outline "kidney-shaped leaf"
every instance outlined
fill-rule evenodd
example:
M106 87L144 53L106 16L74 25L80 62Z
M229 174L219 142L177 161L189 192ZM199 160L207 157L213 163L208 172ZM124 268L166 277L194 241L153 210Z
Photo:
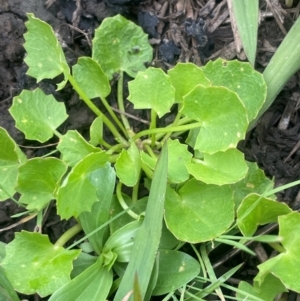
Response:
M61 152L62 156L62 160L67 164L72 167L76 164L83 158L89 154L92 153L101 152L103 151L99 148L95 147L87 142L76 130L69 130L66 134L61 137L57 149Z
M168 168L168 173L169 181L176 183L184 182L184 181L188 180L189 176L189 174L186 165L187 164L191 162L192 154L188 151L187 146L188 145L182 144L177 140L178 139L174 140L169 139L168 142L169 155Z
M151 45L149 44L147 35L143 32L142 28L130 21L119 15L106 18L104 20L95 32L95 36L93 40L93 48L92 57L99 63L103 70L109 77L111 79L115 73L118 73L124 70L130 77L135 77L138 71L146 70L144 64L151 61L153 51Z
M183 96L187 94L194 88L199 84L206 87L210 85L210 81L206 78L201 68L194 64L190 63L178 63L176 66L168 71L168 75L170 76L172 84L175 89L175 98L177 103L183 102Z
M45 22L35 17L32 13L28 13L27 16L29 21L25 23L28 30L24 35L25 42L24 47L27 52L27 55L24 60L29 67L27 74L37 79L38 82L46 78L52 79L64 72L64 81L58 85L58 89L62 89L67 82L70 71L62 49L54 32L51 26Z
M128 98L134 105L135 109L152 109L161 117L169 111L175 100L175 90L171 83L170 77L164 73L161 69L150 67L145 71L139 72L135 79L129 82L129 91L130 93Z
M34 158L29 160L19 168L18 183L16 190L23 195L20 197L20 203L27 204L27 209L31 210L33 209L40 210L50 201L55 198L54 193L57 188L59 182L66 171L67 167L62 161L56 158L47 157L49 158Z
M203 161L199 160L195 163L187 164L188 171L192 175L197 179L207 184L213 184L220 185L231 184L236 182L244 178L247 173L248 167L244 159L244 155L236 149L230 149L224 152L218 152L211 155L204 153L203 156Z
M62 247L55 246L50 243L48 236L37 233L23 231L20 233L16 233L15 239L6 246L6 255L1 264L4 268L7 276L17 291L24 294L32 294L37 293L43 297L51 294L65 284L70 281L70 273L72 269L72 261L78 256L80 252L79 250L66 250Z
M283 216L279 216L278 220L279 226L279 236L283 238L282 245L286 251L270 259L263 263L258 266L259 270L258 275L254 279L254 281L258 281L259 284L263 283L266 276L270 273L281 280L281 281L287 289L300 293L300 284L299 280L300 276L300 268L299 270L300 262L300 240L298 239L298 235L300 232L300 213L296 212L291 213Z
M224 151L230 148L234 148L240 140L244 139L248 123L245 108L237 94L223 87L205 87L197 85L190 93L183 97L183 104L182 113L187 117L201 122L202 125L194 148L210 154L220 151Z
M237 93L240 99L245 106L249 122L256 117L266 98L267 88L262 74L258 72L248 63L242 62L236 60L228 62L222 59L208 62L203 69L204 74L211 82L215 86L223 86Z
M166 294L177 289L181 287L190 281L197 276L200 272L200 266L199 262L189 255L183 252L171 250L159 250L158 255L159 268L158 272L158 276L157 280L156 285L152 293L155 296Z
M65 105L56 101L52 95L47 95L40 89L38 88L32 91L23 90L21 94L13 98L13 104L9 110L11 114L16 121L16 127L24 133L27 139L34 140L41 142L45 142L52 137L56 128L62 124L66 120L68 116L66 113Z
M99 200L97 196L97 184L102 181L101 177L102 173L102 169L106 169L106 163L108 160L108 156L103 152L99 153L93 153L88 155L83 159L77 163L71 171L62 186L58 189L57 198L57 206L58 214L63 218L67 219L73 216L78 217L79 214L86 211L91 211L92 205Z
M15 142L4 128L0 127L0 139L1 143L0 152L0 201L2 201L13 196L15 192L15 186L17 181L18 169L20 163L25 163L26 159L25 155L21 151Z
M165 220L168 228L179 240L193 243L197 243L212 240L225 232L234 220L234 210L233 193L229 186L224 186L208 185L197 181L194 179L188 182L177 192L168 186L165 204ZM216 213L216 208L218 209Z
M96 61L91 58L87 57L80 57L76 65L72 67L73 75L75 80L87 96L92 99L98 97L104 98L109 95L111 89L107 75L103 71L100 65Z
M274 185L274 181L267 178L263 171L258 167L256 163L250 162L246 162L249 168L246 177L240 181L236 183L231 185L232 189L234 192L234 199L236 208L238 208L244 198L248 195L252 193L256 193L261 194L268 190L272 189Z
M248 282L242 280L239 284L239 290L243 292L243 294L239 292L237 294L237 300L248 300L250 301L252 296L258 297L265 301L273 301L276 296L280 293L283 292L287 292L286 288L285 287L279 279L271 274L268 274L265 278L260 287L256 281L252 287ZM247 297L250 297L250 298L247 299Z
M293 211L284 203L281 203L275 200L262 197L259 195L254 193L247 196L242 202L237 211L238 222L238 226L244 236L252 236L256 231L258 226L278 221L277 220L278 216L287 214ZM257 204L251 212L243 218L242 217L246 212L249 208L257 202Z

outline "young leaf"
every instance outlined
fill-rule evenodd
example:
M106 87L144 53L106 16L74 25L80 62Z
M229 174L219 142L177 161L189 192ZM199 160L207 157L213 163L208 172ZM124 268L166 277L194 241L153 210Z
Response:
M112 198L115 186L116 177L115 172L111 165L107 162L101 169L97 171L97 177L91 176L90 179L91 183L96 187L96 193L98 201L94 203L92 207L91 212L82 212L79 216L79 220L85 233L88 234L93 231L101 225L108 221L109 217L110 217L109 212L111 205ZM105 235L107 232L107 227L105 227L88 238L88 239L96 253L101 254L105 240Z
M238 289L243 292L243 294L239 292L238 292L236 296L238 300L251 300L251 295L252 296L258 297L264 300L265 301L273 301L278 294L283 292L287 292L287 290L280 280L276 277L271 274L268 274L265 278L262 284L259 286L257 282L254 282L254 287L249 284L248 282L242 281L239 284L239 285Z
M103 152L100 148L95 147L87 142L76 130L69 130L66 134L61 137L57 149L61 152L62 156L62 160L67 164L72 167L76 165L81 159L91 153Z
M110 251L111 251L117 254L117 256L116 261L121 262L129 262L131 255L133 246L137 231L138 231L142 223L142 220L138 220L131 222L114 232L108 239L105 244L103 251L103 253Z
M159 269L158 274L157 283L152 293L154 297L155 296L163 295L176 290L192 280L200 273L200 266L199 262L189 255L183 252L171 250L159 250L158 257L158 265Z
M77 64L72 67L73 75L75 80L87 96L88 98L92 99L98 97L104 98L110 94L111 88L109 82L108 77L103 71L100 65L96 61L91 58L87 57L79 57Z
M212 240L225 232L234 220L234 204L232 196L234 194L228 186L207 185L193 179L188 182L177 192L169 187L167 188L165 208L165 219L167 227L174 235L179 240L193 243L197 243ZM218 212L216 214L216 208L218 208Z
M211 155L204 153L203 156L203 161L199 160L195 163L190 163L186 165L189 172L192 175L198 180L208 184L222 185L235 183L240 180L244 178L247 173L248 167L244 159L244 155L236 149L230 149L224 152L218 152Z
M232 0L232 4L234 16L238 30L239 35L241 39L242 43L244 49L248 59L252 66L254 66L257 47L257 35L259 19L259 1L257 0L248 1Z
M179 139L173 140L169 139L168 142L169 155L168 168L168 178L170 182L176 183L180 183L185 181L189 179L189 174L186 165L187 164L191 162L192 154L188 151L187 146L187 145L182 144L177 140Z
M88 268L78 276L73 279L54 293L48 301L73 301L92 300L103 301L107 300L107 297L111 287L113 279L112 271L105 266L103 266L103 261L102 257L99 257L96 263Z
M116 162L115 166L117 175L122 183L123 183L127 186L131 187L135 185L136 184L138 180L140 175L141 165L140 153L135 143L132 143L129 149L127 150L123 149L121 153Z
M49 158L35 158L28 160L25 164L21 165L19 169L18 182L16 189L22 195L19 201L22 204L27 204L27 210L40 210L50 201L55 198L54 193L57 188L58 188L58 184L67 170L67 166L60 160L56 158L47 157Z
M149 44L147 35L143 32L141 28L132 22L127 20L119 14L113 17L105 18L99 27L95 31L95 36L93 40L93 49L92 56L100 65L105 73L112 79L113 75L122 71L126 72L130 77L135 77L138 71L146 70L144 64L151 61L153 51L151 45Z
M8 133L4 128L0 127L0 139L1 143L0 152L0 201L6 200L14 195L15 191L15 186L17 181L18 169L20 163L25 163L26 159L25 155L21 151L18 146Z
M183 103L183 96L187 94L194 88L199 84L206 87L210 86L210 82L205 76L201 68L200 68L194 64L190 63L178 63L176 66L168 71L172 84L175 89L175 103Z
M70 71L64 55L63 51L51 26L45 22L35 17L32 13L28 13L27 16L29 21L25 23L28 30L24 35L25 42L24 47L27 52L27 55L24 60L29 67L27 74L37 79L37 83L43 79L48 78L52 79L62 73L64 74L64 79L58 86L58 90L62 89L67 82Z
M261 196L253 193L247 196L242 202L237 211L238 226L244 236L252 236L256 231L258 226L278 221L277 220L278 216L285 215L293 211L284 203L281 203L275 200L270 199L262 197L258 203L252 211L244 218L240 219L251 206L258 201Z
M250 64L237 61L226 61L222 59L216 59L218 60L208 62L203 69L204 74L211 82L215 86L222 86L236 92L245 107L248 119L248 123L255 118L264 103L266 98L267 88L262 74L254 70Z
M139 282L142 299L143 300L146 293L150 280L161 235L163 220L164 205L167 180L168 152L167 145L164 145L155 170L147 206L145 218L136 236L130 260L117 292L113 301L120 301L133 289L134 283L134 275L136 274Z
M164 73L161 69L151 67L146 70L137 74L136 78L128 83L129 92L130 92L128 99L130 101L134 104L135 109L152 109L161 117L169 111L175 100L175 90L171 83L170 77ZM159 82L159 90L157 86Z
M13 104L9 110L12 116L16 121L16 127L24 133L27 139L34 140L41 142L45 142L53 137L54 132L58 126L60 126L68 117L64 104L57 102L52 95L47 95L40 89L38 88L32 91L23 90L21 94L13 98Z
M65 284L70 281L70 273L72 269L72 261L79 255L80 251L76 250L69 251L51 244L49 240L48 236L37 233L23 231L20 233L16 233L15 239L6 246L6 255L1 264L5 270L6 275L11 282L15 290L24 294L32 294L37 293L41 296L44 297L51 294Z
M102 117L97 117L93 122L90 128L90 139L89 143L93 145L94 146L98 146L96 145L102 144L103 138L103 121Z
M256 163L250 162L246 162L249 168L246 177L242 180L236 183L231 185L233 192L234 190L234 195L235 207L238 208L244 198L248 195L252 193L262 194L268 189L272 189L274 185L274 182L265 176L264 172L258 167Z
M244 139L248 123L245 108L237 94L223 87L210 87L206 88L202 86L198 85L188 94L184 98L182 112L185 116L194 120L202 122L202 125L196 142L195 149L211 154L215 153L219 151L224 151L230 148L235 148L237 144L240 140Z
M278 220L279 226L279 236L283 238L282 245L286 251L270 259L263 263L258 266L259 270L258 275L253 279L261 286L266 276L270 273L279 279L288 290L292 290L300 293L300 284L299 280L300 274L299 268L300 264L300 256L299 252L300 248L300 240L296 238L299 232L300 234L300 214L297 212L293 212L284 216L279 216Z
M93 153L88 155L74 166L67 178L57 191L57 210L62 219L67 219L73 216L78 217L84 211L90 212L94 203L99 201L97 194L97 187L104 179L101 178L103 174L103 169L106 169L106 163L108 160L108 156L103 152L98 153Z

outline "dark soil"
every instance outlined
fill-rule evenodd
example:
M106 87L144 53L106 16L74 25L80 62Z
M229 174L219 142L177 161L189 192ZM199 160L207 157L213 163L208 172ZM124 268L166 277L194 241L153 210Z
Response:
M228 59L245 59L245 55L236 51L226 0L185 0L169 1L159 0L155 1L103 0L0 0L0 126L5 127L30 158L49 152L44 148L39 148L31 141L26 141L23 134L14 127L14 122L8 111L14 96L19 94L22 89L34 89L37 85L35 80L26 76L27 67L23 62L25 52L23 48L26 13L31 12L41 19L51 24L65 45L64 49L69 63L74 64L79 56L91 54L90 44L94 31L105 18L119 13L140 25L149 36L155 55L152 65L168 69L178 61L190 61L203 66L208 60L220 57ZM300 179L300 72L294 75L280 94L272 106L260 120L258 126L248 134L247 138L240 146L249 161L256 161L269 177L274 177L277 186ZM273 0L271 8L263 0L260 5L262 18L260 23L256 69L262 72L284 37L284 28L287 32L299 14L300 3L289 11L281 0L277 7ZM81 103L70 87L59 93L55 91L55 81L45 80L38 84L45 92L54 94L57 100L65 102L70 116L63 130L76 129L84 134L93 120L94 116L85 105ZM11 216L23 211L11 201L0 202L0 227L5 228L20 220L18 225L12 229L0 232L0 240L7 243L13 240L15 231L25 230L34 231L35 221L22 222L21 218L11 220ZM43 232L49 235L51 241L56 241L63 232L72 225L72 221L60 221L53 207L44 222ZM299 206L300 200L299 188L297 186L278 194L279 199L294 208ZM253 266L249 263L236 278L245 278L245 274L250 274ZM219 268L222 272L236 263L234 257L230 263L226 262ZM278 12L279 20L281 16L284 23L278 23L273 15L274 11ZM36 295L32 300L43 300ZM143 126L137 122L136 128ZM115 99L111 98L112 105Z

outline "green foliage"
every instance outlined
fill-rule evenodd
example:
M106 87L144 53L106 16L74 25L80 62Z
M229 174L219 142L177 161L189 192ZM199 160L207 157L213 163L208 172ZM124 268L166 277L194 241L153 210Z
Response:
M298 240L293 237L292 230L300 227L299 215L285 205L266 197L273 184L254 163L246 162L237 145L244 138L250 123L256 118L265 102L267 87L263 77L247 63L219 59L201 68L189 63L180 63L166 73L159 69L145 66L152 58L152 49L142 29L120 16L105 19L95 33L92 56L79 58L71 74L59 42L50 26L28 13L25 49L28 53L25 61L29 67L28 74L39 80L64 74L64 81L58 85L61 90L68 80L79 96L97 116L91 126L89 141L75 130L65 132L58 127L68 118L64 105L39 89L23 92L15 97L10 111L18 128L30 139L43 142L57 138L57 157L27 158L6 131L0 127L0 201L10 198L17 192L21 195L17 204L38 215L40 224L49 204L53 199L61 219L75 218L78 223L63 234L53 246L47 236L38 233L20 232L5 248L0 246L0 296L17 300L12 288L26 294L52 295L49 300L148 300L153 296L166 294L182 300L194 298L200 300L214 291L224 300L220 286L238 270L239 265L217 279L209 259L208 245L230 244L253 254L243 243L250 239L269 243L282 253L260 265L253 287L242 282L238 289L230 287L241 298L248 296L256 300L271 300L263 291L271 291L274 295L287 289L299 291L297 267L300 261ZM124 108L123 72L134 78L128 83L129 99L135 108L150 110L150 127L143 131L135 133ZM279 237L253 236L258 226L279 221ZM117 80L117 97L121 119L116 116L105 98L112 92L110 81L114 75ZM67 248L62 246L82 229L85 236ZM90 99L100 97L108 113L104 114ZM104 129L110 131L116 141L107 143ZM157 128L157 116L167 123L166 127ZM188 242L195 254L181 247ZM243 237L232 236L238 231L242 232ZM81 250L69 250L78 244ZM200 244L200 253L193 244ZM200 284L199 279L207 285Z

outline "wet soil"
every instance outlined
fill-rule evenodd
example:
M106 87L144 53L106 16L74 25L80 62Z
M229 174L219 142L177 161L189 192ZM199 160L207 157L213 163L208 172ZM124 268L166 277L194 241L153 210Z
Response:
M159 0L155 1L103 0L0 0L0 126L4 127L22 148L29 157L39 156L49 150L42 148L35 148L37 145L30 141L26 141L23 134L16 129L13 120L8 111L14 96L19 94L23 89L32 89L39 86L47 93L53 93L57 100L65 102L70 116L64 126L64 130L75 129L84 134L95 117L68 86L63 92L55 92L55 80L45 80L37 85L34 79L26 75L27 68L23 61L25 54L23 46L25 29L26 13L31 12L36 16L52 25L55 31L64 43L64 49L69 64L74 64L79 56L91 54L91 41L94 31L105 18L119 13L140 25L149 36L155 55L152 64L167 70L179 61L190 61L203 66L208 60L219 58L246 60L243 52L237 52L234 39L226 0L185 0L169 1ZM256 128L247 134L247 139L240 144L240 149L245 153L247 160L257 162L269 177L274 177L277 186L300 179L300 72L293 76L271 107L260 120ZM263 71L278 46L298 15L300 4L296 0L292 9L287 9L282 1L275 1L268 7L265 1L260 1L261 21L259 28L258 49L255 69ZM72 225L73 221L60 221L53 206L49 212L44 224L43 232L49 235L52 242L56 241L62 233ZM11 219L12 216L23 210L10 201L0 202L0 229L11 225L20 219ZM22 222L12 229L0 232L0 240L7 243L14 239L14 232L24 229L32 231L36 224L32 221ZM299 206L300 200L299 188L297 186L278 194L279 199L294 207ZM244 277L242 273L251 273L251 263L242 270L240 277ZM46 300L36 296L27 298L29 300ZM219 270L228 270L227 262ZM137 122L134 126L138 129L143 125ZM234 258L228 266L234 265ZM144 119L148 116L138 116ZM111 103L115 101L112 96Z

